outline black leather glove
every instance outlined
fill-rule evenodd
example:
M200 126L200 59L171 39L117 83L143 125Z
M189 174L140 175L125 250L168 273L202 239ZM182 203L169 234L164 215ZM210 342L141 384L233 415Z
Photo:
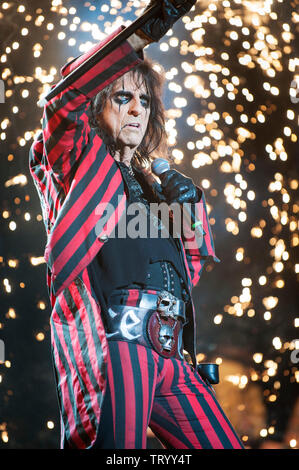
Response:
M195 4L197 0L158 0L158 2L161 1L161 13L159 16L155 16L148 20L146 24L135 32L141 36L145 35L144 36L152 42L156 42L160 40L165 34L173 25L173 24L190 10ZM146 11L156 3L157 3L157 0L151 0L150 2L144 11Z
M200 201L202 193L200 189L195 186L191 178L187 177L179 172L173 169L171 169L162 174L160 178L161 180L161 187L162 193L167 203L170 204L176 202L180 204L187 203L195 203Z

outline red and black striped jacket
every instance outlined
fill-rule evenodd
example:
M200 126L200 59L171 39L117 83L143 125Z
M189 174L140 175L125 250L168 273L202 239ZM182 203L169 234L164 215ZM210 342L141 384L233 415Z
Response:
M115 212L110 218L115 221L102 229L111 233L125 209L126 199L121 173L113 158L107 151L101 139L89 125L87 112L92 98L107 85L131 69L141 60L138 54L125 42L93 67L71 86L47 103L44 109L42 131L33 144L30 151L30 171L40 198L47 238L44 256L47 264L47 281L52 311L50 320L52 353L61 419L61 447L90 448L95 440L105 388L106 367L108 350L100 309L92 289L87 267L102 247L104 241L95 229L107 204L113 204ZM190 288L197 284L206 258L210 255L216 260L204 196L200 208L204 234L202 247L189 249L181 242ZM67 75L119 32L118 30L104 41L62 68L62 76Z

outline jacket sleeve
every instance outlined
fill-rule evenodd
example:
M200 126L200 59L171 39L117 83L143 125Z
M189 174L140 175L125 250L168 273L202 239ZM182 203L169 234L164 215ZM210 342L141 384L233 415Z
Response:
M180 240L186 268L190 282L190 288L195 286L198 282L206 260L210 257L215 262L220 262L215 252L213 237L208 215L207 206L204 192L201 188L197 187L198 192L201 196L199 202L195 203L184 203L182 208L181 204L175 203L170 206L174 225L174 231ZM165 200L161 186L155 179L151 184L156 200L160 202ZM195 223L196 225L195 230L191 225Z
M48 234L44 257L50 271L52 292L57 295L79 275L80 275L99 250L104 242L101 238L102 233L110 232L124 210L125 198L120 171L100 138L89 126L88 108L91 100L98 92L138 64L143 59L132 48L129 43L125 42L92 67L63 92L53 98L44 108L42 131L33 144L30 151L29 167L41 200L44 220ZM119 29L88 52L69 63L61 70L64 77L77 67L114 37L121 30ZM100 223L107 207L113 207L113 211L104 228ZM102 227L100 232L97 231L98 225Z
M209 257L216 262L220 262L215 252L213 237L208 215L206 200L203 190L201 188L202 195L200 201L194 204L190 204L189 206L191 210L187 211L183 211L183 219L182 240L186 257L186 261L189 271L193 288L198 282L205 263ZM196 225L195 229L191 229L191 219L190 214L192 212Z
M43 157L45 166L54 172L56 178L63 186L66 193L69 187L72 171L89 142L90 127L88 121L88 109L92 98L100 91L112 82L135 66L141 59L128 42L124 43L93 66L70 86L45 105L43 116L42 135L38 139L43 141ZM61 75L65 77L101 48L122 30L121 27L104 40L85 53L64 66L61 70Z

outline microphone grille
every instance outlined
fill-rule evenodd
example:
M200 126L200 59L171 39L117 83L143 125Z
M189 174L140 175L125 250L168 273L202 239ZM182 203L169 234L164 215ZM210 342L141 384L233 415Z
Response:
M159 176L163 173L169 170L170 168L169 162L166 160L161 158L157 158L152 162L151 167L152 172L157 176Z

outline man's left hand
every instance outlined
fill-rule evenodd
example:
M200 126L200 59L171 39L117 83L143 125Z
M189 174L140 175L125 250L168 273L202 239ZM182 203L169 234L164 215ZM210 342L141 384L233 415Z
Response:
M158 0L161 4L161 10L158 15L153 17L148 20L146 24L141 27L136 33L146 37L150 42L158 42L167 32L173 25L174 23L187 13L195 4L197 0ZM145 10L146 11L150 8L157 3L157 0L151 0L147 6Z
M161 180L161 184L162 192L168 204L175 202L180 204L187 203L195 203L200 201L202 193L200 189L195 186L191 178L187 177L179 172L173 169L164 172Z

